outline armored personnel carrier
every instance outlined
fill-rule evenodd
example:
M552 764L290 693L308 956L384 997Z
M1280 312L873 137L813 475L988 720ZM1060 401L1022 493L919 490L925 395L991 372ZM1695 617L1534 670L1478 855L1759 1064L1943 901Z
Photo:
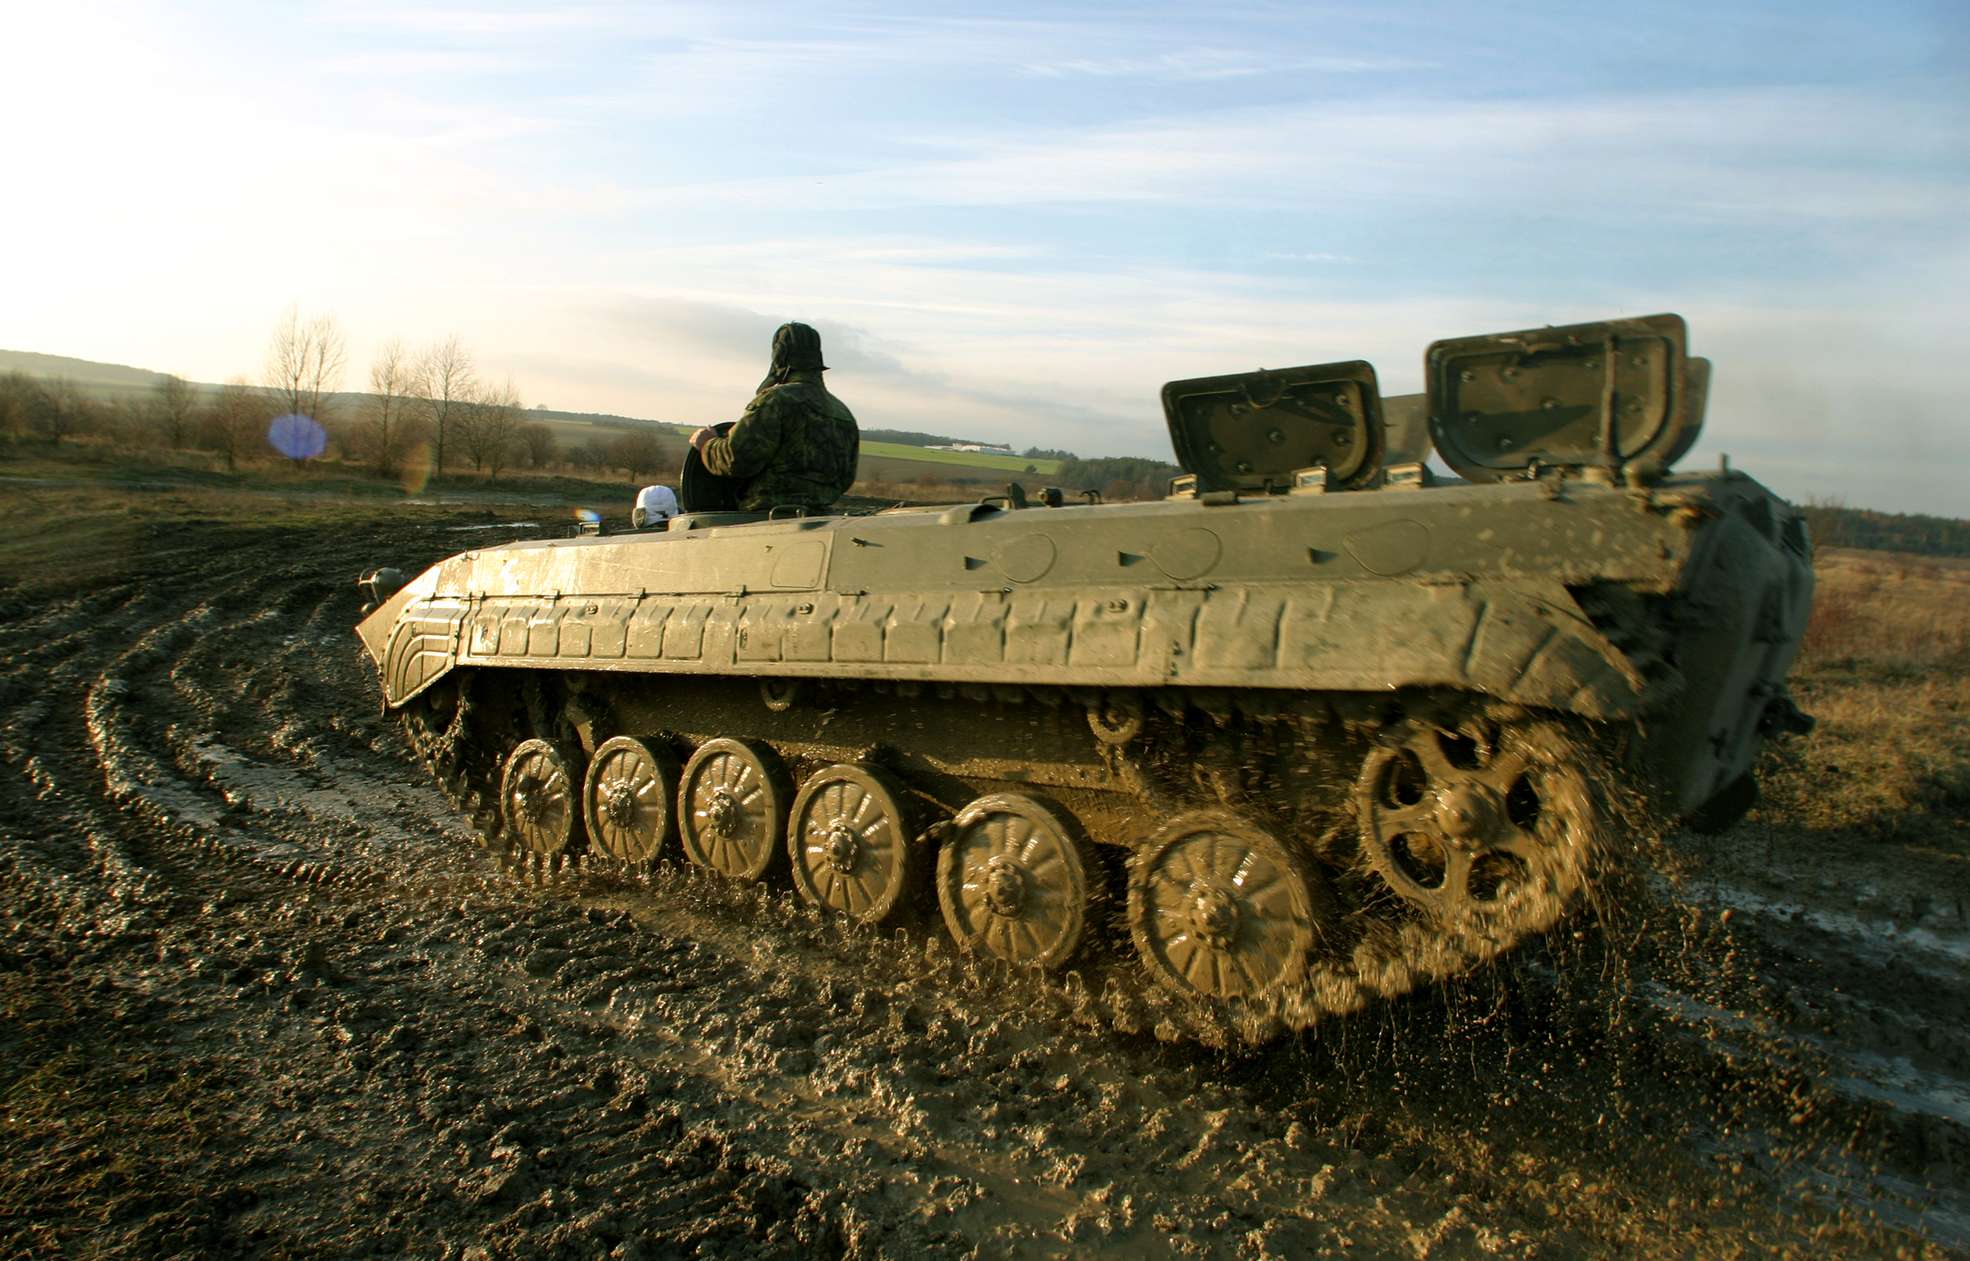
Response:
M1749 807L1760 743L1807 724L1784 690L1812 597L1809 537L1798 513L1741 472L1671 473L1702 424L1709 363L1689 356L1683 320L1667 315L1435 342L1427 351L1425 394L1383 399L1372 366L1356 361L1172 382L1161 395L1182 472L1161 501L1103 504L1050 489L949 506L826 516L685 512L662 532L513 543L462 553L414 577L371 575L373 606L357 629L419 751L499 847L543 870L576 860L635 865L676 857L734 881L789 881L801 898L868 925L917 912L967 952L1041 969L1135 954L1166 993L1299 1025L1468 966L1552 925L1624 839L1614 804L1639 788L1657 813L1719 827Z

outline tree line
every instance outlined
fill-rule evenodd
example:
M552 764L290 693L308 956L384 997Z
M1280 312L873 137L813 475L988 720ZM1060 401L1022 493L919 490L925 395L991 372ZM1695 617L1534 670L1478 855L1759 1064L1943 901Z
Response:
M1970 520L1918 514L1894 513L1848 507L1836 500L1811 500L1802 508L1815 544L1822 547L1845 547L1893 551L1936 556L1970 556Z
M414 460L439 472L468 462L474 471L493 478L523 458L539 468L553 459L553 436L544 425L525 421L522 402L509 377L501 382L481 373L470 351L453 335L414 352L398 337L383 342L371 359L368 393L357 396L351 415L338 415L343 405L336 393L346 364L346 340L332 316L306 320L292 307L275 328L269 347L264 388L283 414L307 416L338 437L345 455L385 476L401 475Z
M1144 457L1103 457L1083 459L1069 455L1062 459L1057 471L1050 479L1064 488L1098 490L1106 500L1136 500L1160 498L1166 494L1169 480L1182 472L1176 465Z
M222 455L228 468L261 449L270 419L277 414L264 390L239 381L207 393L176 376L165 376L149 394L107 398L67 378L40 378L16 371L0 374L0 433L14 439L37 439L58 445L70 441L99 440L129 448L160 447L176 450L206 450Z
M916 431L884 429L862 429L860 435L864 441L876 441L923 447L948 446L958 444L991 445L980 439L958 438Z
M632 479L677 464L683 442L648 428L592 439L565 449L550 426L528 418L511 380L491 377L455 335L414 350L399 337L383 342L371 359L367 393L342 393L349 343L333 317L305 318L293 307L276 323L258 381L237 375L221 387L201 387L167 374L149 392L109 396L67 379L0 373L0 434L55 443L85 439L213 453L232 471L243 461L269 456L269 426L280 415L305 416L321 427L325 442L342 458L394 479L412 472L469 469L489 478L521 465L540 471L563 464L590 471L625 470Z

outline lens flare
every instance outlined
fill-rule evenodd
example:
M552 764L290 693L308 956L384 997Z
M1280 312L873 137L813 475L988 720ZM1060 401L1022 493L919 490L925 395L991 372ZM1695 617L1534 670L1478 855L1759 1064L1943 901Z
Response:
M578 506L573 513L574 519L583 525L598 524L601 520L601 514L593 509Z
M270 424L267 436L268 444L284 456L297 461L318 457L325 451L327 443L326 431L313 418L297 413L289 413L274 418Z
M401 484L405 492L413 495L421 493L427 487L432 471L432 447L427 441L416 441L405 451L400 470Z

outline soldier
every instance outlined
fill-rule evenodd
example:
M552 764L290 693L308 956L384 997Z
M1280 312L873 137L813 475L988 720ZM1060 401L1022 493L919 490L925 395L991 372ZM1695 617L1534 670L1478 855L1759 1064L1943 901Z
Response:
M710 473L737 481L737 504L746 511L765 511L781 505L799 505L811 511L826 511L849 487L856 478L859 453L859 431L853 413L824 387L820 374L825 371L818 332L803 323L783 324L774 334L772 367L740 419L724 437L705 427L692 434L691 444Z

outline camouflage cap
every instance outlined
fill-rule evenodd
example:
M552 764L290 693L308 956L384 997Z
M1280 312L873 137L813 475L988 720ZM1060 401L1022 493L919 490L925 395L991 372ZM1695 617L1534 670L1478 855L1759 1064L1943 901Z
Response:
M773 368L777 370L825 370L819 334L814 328L803 323L789 322L776 329L773 341Z

